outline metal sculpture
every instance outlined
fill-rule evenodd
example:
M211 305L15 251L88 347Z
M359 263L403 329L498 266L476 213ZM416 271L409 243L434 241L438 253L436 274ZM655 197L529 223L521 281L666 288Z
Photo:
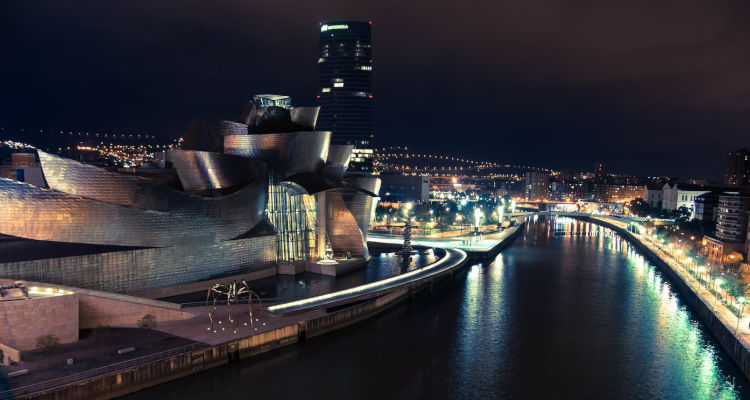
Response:
M262 302L260 297L253 291L249 287L245 280L238 281L234 281L227 285L218 283L214 285L208 290L206 302L208 306L210 300L212 304L208 314L210 325L207 330L217 333L215 322L221 325L221 331L225 330L222 319L218 318L217 309L217 303L226 301L226 307L228 312L227 323L227 327L237 333L240 327L240 323L237 319L232 317L231 305L236 304L241 304L241 297L247 296L248 312L250 327L259 330L255 325L256 321L266 325L266 323L253 315L252 304L253 306L253 297L257 300L260 312ZM244 321L243 326L248 326L248 323Z
M412 255L414 252L411 241L411 233L412 227L410 218L407 218L405 224L403 234L403 238L404 240L401 253L403 264L408 265L412 259Z

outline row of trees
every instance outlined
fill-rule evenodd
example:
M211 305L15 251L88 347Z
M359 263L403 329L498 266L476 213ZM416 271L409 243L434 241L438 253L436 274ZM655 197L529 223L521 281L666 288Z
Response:
M427 224L432 223L438 228L446 226L464 224L473 224L475 208L479 208L482 214L481 225L498 224L497 210L500 203L496 199L480 200L476 202L455 202L457 201L413 203L408 215L415 219L418 224ZM389 205L381 205L376 206L375 220L380 223L389 225L402 222L405 217L403 210ZM503 212L509 212L509 205L506 201Z
M689 208L682 206L675 210L666 210L659 208L650 207L644 199L640 198L636 198L628 203L628 208L633 215L641 217L648 217L666 219L675 219L680 230L692 232L698 234L712 233L715 227L715 222L711 220L707 221L701 221L692 219L693 211Z

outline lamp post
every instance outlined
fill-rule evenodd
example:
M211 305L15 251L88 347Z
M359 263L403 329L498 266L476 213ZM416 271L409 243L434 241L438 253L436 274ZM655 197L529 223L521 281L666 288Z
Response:
M719 300L723 299L722 298L721 293L721 285L723 282L724 281L720 278L716 278L715 283L715 289L717 293L719 296Z
M502 227L503 217L503 207L501 204L498 208L498 230Z
M457 221L458 219L459 225L459 237L462 233L462 225L463 216L459 214L459 215L456 216Z
M478 233L479 231L481 214L481 211L478 207L474 209L475 227L475 229Z
M480 226L481 218L482 214L480 209L477 206L474 210L475 224L475 232L476 230L475 237L475 242L477 242L478 243L480 231Z
M706 270L706 268L702 266L701 267L697 267L699 268L697 269L699 274L699 280L703 280L703 272L707 271Z

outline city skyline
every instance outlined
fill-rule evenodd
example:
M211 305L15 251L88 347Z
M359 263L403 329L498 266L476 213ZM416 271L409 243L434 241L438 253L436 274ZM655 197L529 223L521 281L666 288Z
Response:
M4 28L23 40L8 43L10 63L3 64L4 75L16 78L5 82L0 100L2 125L10 127L60 126L71 129L145 131L166 139L186 132L185 120L195 117L233 118L222 113L232 104L246 100L251 93L277 92L289 95L303 104L314 105L318 28L321 20L373 20L375 118L375 145L407 145L431 153L459 152L468 158L511 163L525 162L555 169L588 170L595 160L605 160L613 171L639 175L661 175L721 179L725 153L748 145L741 140L750 123L745 115L749 82L743 73L749 65L739 50L747 45L748 28L741 23L748 10L737 1L718 5L686 3L666 14L655 5L616 8L611 2L572 9L542 1L503 12L502 5L482 8L482 14L465 9L450 13L439 3L427 11L417 3L399 7L396 14L388 4L294 4L299 13L278 13L278 3L262 3L249 7L227 2L205 10L201 7L179 7L167 1L155 6L138 2L114 9L95 3L78 3L61 8L51 2L12 11ZM534 12L539 7L549 10L543 17ZM462 141L448 141L458 133Z
M3 5L0 37L0 251L0 399L200 399L243 395L255 398L554 399L750 399L750 116L750 4L740 0L660 2L550 0L474 2L255 1L137 0L121 2L43 0Z

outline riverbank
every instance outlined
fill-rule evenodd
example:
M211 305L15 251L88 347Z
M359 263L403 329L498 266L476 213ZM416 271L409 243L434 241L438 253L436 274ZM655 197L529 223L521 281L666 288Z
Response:
M16 398L65 400L88 398L101 399L117 397L222 365L284 347L303 342L308 338L318 336L362 321L388 309L418 292L430 289L436 281L452 276L466 265L467 255L462 250L446 249L446 257L435 263L434 268L425 267L409 279L401 278L397 281L382 282L388 286L365 285L343 297L338 292L326 295L331 301L323 299L308 299L309 308L293 305L294 309L274 318L275 323L264 326L255 334L227 340L220 340L221 333L210 335L214 339L205 341L206 347L192 348L157 359L150 358L142 362L102 369L101 374L64 382L59 385L37 385L33 387L19 388L3 394ZM523 229L521 225L515 227L505 235L502 242L507 245ZM192 328L205 330L205 325L195 322Z
M750 330L747 325L747 321L738 322L738 318L720 301L713 294L707 290L683 267L660 249L647 241L640 235L629 231L625 222L599 217L575 217L595 223L613 230L635 246L673 282L678 290L718 342L744 374L750 380Z

